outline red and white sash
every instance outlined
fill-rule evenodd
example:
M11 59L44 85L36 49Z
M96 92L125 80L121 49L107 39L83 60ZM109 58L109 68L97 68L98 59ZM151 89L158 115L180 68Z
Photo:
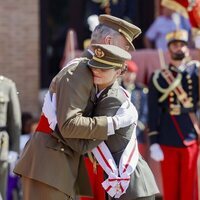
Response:
M135 127L133 132L132 137L125 149L120 159L120 162L118 168L106 144L103 142L96 147L92 151L96 159L103 169L108 176L108 177L102 184L103 187L108 194L112 197L118 198L123 194L125 193L129 185L130 181L130 176L134 171L137 165L139 156L138 148L135 131L137 127Z
M106 144L103 142L93 149L92 152L100 165L108 176L108 177L102 184L103 187L108 194L112 197L118 198L123 194L125 193L129 185L130 181L130 175L132 174L136 167L138 162L139 155L137 141L135 137L135 127L134 129L134 133L132 137L124 151L120 159L119 167L118 168Z
M129 185L130 181L130 177L131 175L134 171L136 167L138 162L139 156L138 146L136 136L136 128L137 124L135 124L131 139L125 149L120 159L119 166L117 166L110 151L105 143L106 142L103 142L96 147L92 151L96 159L103 169L108 176L108 177L102 184L103 187L108 194L112 197L118 198L123 194L125 193ZM129 92L124 89L125 88L120 87L126 95L128 100L129 102L130 100L130 96ZM136 115L137 116L137 112L135 109ZM136 120L137 122L137 117L136 118L135 122Z

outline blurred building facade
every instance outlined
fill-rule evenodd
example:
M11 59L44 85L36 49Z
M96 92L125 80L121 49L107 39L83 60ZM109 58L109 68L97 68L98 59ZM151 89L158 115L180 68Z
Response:
M11 79L15 81L18 89L21 106L21 110L27 110L34 111L38 112L38 95L40 79L39 77L40 48L39 35L40 37L39 26L39 1L35 0L21 0L17 1L12 0L8 1L0 1L0 56L0 75L4 75Z

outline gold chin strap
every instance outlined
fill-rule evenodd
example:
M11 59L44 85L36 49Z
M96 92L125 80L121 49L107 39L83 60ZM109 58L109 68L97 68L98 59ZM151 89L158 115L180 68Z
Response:
M121 64L113 62L108 61L98 58L94 56L93 55L93 60L97 61L104 64L110 65L114 67L123 67L123 64Z

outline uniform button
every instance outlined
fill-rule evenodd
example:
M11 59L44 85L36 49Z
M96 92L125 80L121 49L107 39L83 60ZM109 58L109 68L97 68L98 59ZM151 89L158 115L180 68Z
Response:
M148 88L143 88L143 93L147 94L149 92Z
M174 96L174 93L172 92L170 92L170 96Z
M188 88L191 89L193 88L192 85L189 85Z
M191 78L190 75L187 75L186 78L189 79Z
M96 141L96 139L93 139L93 141Z
M189 79L187 80L188 84L191 84L193 82L191 81L193 80Z
M64 148L59 149L63 152L64 152Z

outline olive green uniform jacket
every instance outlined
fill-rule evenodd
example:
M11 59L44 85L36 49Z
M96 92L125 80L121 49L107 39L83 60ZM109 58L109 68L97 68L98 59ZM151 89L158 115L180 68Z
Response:
M154 177L149 167L145 161L140 154L138 163L135 170L131 176L130 184L125 194L123 194L118 200L131 200L136 199L140 197L146 197L154 195L159 193ZM122 104L127 98L124 92L120 89L117 80L113 85L109 87L102 92L97 100L93 115L98 116L104 115L111 116L115 115L117 111ZM107 141L105 141L117 165L119 165L120 158L131 138L134 129L136 124L133 124L127 127L123 128L116 131L115 135L109 136Z

